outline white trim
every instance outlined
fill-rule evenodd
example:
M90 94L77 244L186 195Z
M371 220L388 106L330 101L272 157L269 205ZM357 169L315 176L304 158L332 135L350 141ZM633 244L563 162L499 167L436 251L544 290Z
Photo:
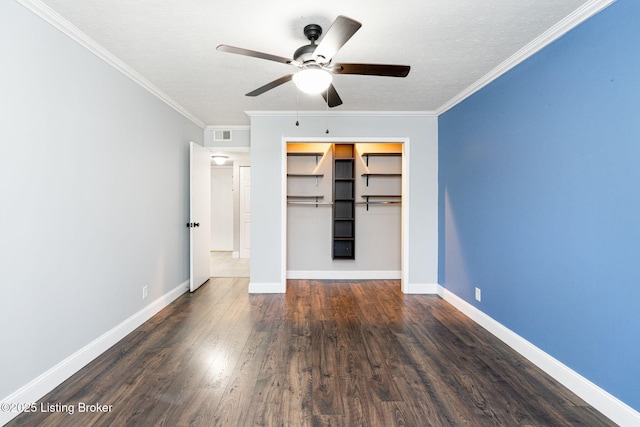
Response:
M406 294L414 294L435 295L440 295L439 289L441 288L440 285L436 284L409 283L408 282L403 291Z
M280 240L281 259L280 272L280 279L285 293L286 291L287 269L287 210L288 212L287 205L287 170L288 166L287 159L287 147L288 141L286 137L282 137L281 142L281 167L280 171L281 187L280 210L281 227Z
M285 293L286 289L286 284L274 282L274 283L255 282L249 281L248 294L262 294L281 293Z
M116 69L175 110L201 128L205 130L206 124L199 119L174 100L143 76L83 32L77 27L56 12L40 0L15 0L19 3L44 20L58 30Z
M333 116L356 117L396 117L400 116L417 117L433 117L438 115L436 111L326 111L321 111L244 111L250 117L294 117L298 116L303 117L318 117Z
M522 48L514 54L471 85L435 110L436 115L440 115L452 108L464 100L480 90L507 72L567 33L568 32L615 2L615 0L591 0L580 7Z
M110 330L100 336L82 348L8 396L0 400L4 403L15 403L36 402L103 353L175 300L189 289L189 279L157 299ZM18 413L0 412L0 425L3 425L20 414Z
M501 324L475 307L441 286L437 285L439 295L472 320L501 340L581 398L610 419L621 426L640 426L640 413L635 410L565 365Z
M407 138L402 145L402 168L401 193L402 197L401 204L401 234L402 238L401 245L401 289L403 293L408 293L409 285L409 243L410 217L410 188L409 184L410 180L410 156L410 139Z
M287 279L300 279L323 280L396 280L401 279L403 273L399 270L381 271L342 271L338 270L326 271L318 271L304 270L300 271L290 270L287 273Z
M359 144L366 143L379 143L402 144L409 142L409 138L403 137L369 137L363 136L365 137L283 137L287 143L347 143ZM286 151L284 158L286 161Z
M240 258L239 253L239 251L233 251L232 254L232 258L237 259L239 259Z

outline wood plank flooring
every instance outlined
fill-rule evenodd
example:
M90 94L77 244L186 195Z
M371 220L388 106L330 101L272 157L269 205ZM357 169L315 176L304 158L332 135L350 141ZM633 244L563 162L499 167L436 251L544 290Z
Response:
M210 273L212 277L249 277L250 269L250 260L247 258L239 259L241 258L233 258L231 251L211 251L210 261L211 259L210 268Z
M192 294L184 295L42 399L40 404L73 406L75 411L22 414L7 425L12 426L405 426L609 426L614 424L437 296L402 295L398 281L335 282L315 281L289 281L287 295L247 295L248 279L215 278ZM112 410L102 413L78 412L80 403L110 405Z

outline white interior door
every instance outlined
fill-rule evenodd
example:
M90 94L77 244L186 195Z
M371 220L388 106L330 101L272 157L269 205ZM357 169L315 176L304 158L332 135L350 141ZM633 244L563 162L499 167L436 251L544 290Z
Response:
M210 151L191 141L190 146L190 214L188 227L190 231L190 292L194 291L208 280L210 276L210 242L211 212L210 207L211 189L211 168Z
M240 216L239 220L240 222L240 252L240 258L250 258L250 220L251 206L250 202L251 188L251 171L249 166L240 166Z

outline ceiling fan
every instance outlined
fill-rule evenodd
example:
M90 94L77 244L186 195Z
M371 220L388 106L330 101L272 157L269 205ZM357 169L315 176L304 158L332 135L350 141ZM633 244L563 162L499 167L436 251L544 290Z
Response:
M316 46L316 41L321 37L322 29L319 25L311 24L305 26L303 31L310 43L299 48L294 53L292 59L270 54L222 44L217 46L217 50L225 52L254 57L292 65L300 69L295 73L290 73L279 78L246 94L246 96L254 97L292 80L301 91L313 94L322 94L329 107L335 107L343 103L332 83L333 74L373 75L395 77L406 77L410 70L410 66L404 65L355 63L332 63L332 58L336 53L360 28L362 23L342 15L337 17L321 41Z

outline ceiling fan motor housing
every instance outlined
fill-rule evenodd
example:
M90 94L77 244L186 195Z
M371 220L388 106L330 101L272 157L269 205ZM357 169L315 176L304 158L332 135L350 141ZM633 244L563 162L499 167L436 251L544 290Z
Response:
M322 27L316 24L310 24L305 26L303 30L305 35L309 41L310 40L313 44L316 40L318 40L321 34L322 34Z
M319 38L322 33L322 29L319 25L315 24L310 24L305 26L303 31L308 40L310 40L310 44L302 46L295 51L293 57L297 61L303 63L312 60L312 56L317 46L315 42Z

